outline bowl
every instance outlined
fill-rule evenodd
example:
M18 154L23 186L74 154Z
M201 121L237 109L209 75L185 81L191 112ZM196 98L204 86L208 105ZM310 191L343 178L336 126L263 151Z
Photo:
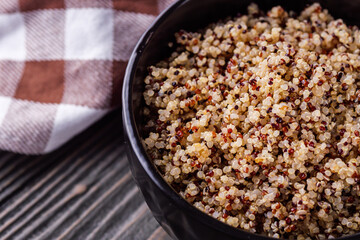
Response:
M279 4L287 10L301 11L308 4L318 2L335 17L344 19L346 23L354 25L360 22L360 0L344 1L333 0L323 1L311 1L251 0L209 0L205 1L195 0L179 0L172 5L160 15L143 35L134 50L128 64L123 84L122 101L123 125L127 136L126 140L128 148L128 157L132 174L155 218L170 236L175 239L198 240L209 239L268 240L272 238L234 228L211 217L192 206L179 195L167 184L148 157L141 140L145 136L144 126L145 122L141 112L144 105L143 95L144 85L143 81L147 73L147 67L154 64L170 55L172 50L168 47L168 43L174 40L174 33L181 29L195 31L206 26L210 23L230 16L234 16L238 13L245 13L248 5L253 2L258 4L260 9L267 10ZM356 240L360 238L360 233L343 237L338 239Z

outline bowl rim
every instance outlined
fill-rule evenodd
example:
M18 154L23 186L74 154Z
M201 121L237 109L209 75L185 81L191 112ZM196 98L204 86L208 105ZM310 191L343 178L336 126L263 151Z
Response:
M177 0L159 14L142 35L133 50L128 62L125 73L122 86L122 113L123 127L127 135L126 140L127 138L126 144L130 146L140 164L150 178L162 192L176 204L178 208L185 210L195 219L212 228L217 229L234 237L241 237L249 239L264 240L279 239L276 238L265 236L258 233L254 233L241 229L233 227L220 221L196 208L196 207L189 203L171 188L171 187L163 178L159 173L153 163L148 158L140 136L137 131L135 120L133 115L132 96L132 86L138 62L144 50L153 34L162 23L177 9L188 2L195 1L193 0ZM351 240L360 239L360 233L348 235L338 238L333 239L335 240Z

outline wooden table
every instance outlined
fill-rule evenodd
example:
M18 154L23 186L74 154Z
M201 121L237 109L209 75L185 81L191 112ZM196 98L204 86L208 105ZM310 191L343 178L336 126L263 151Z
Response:
M89 239L160 240L158 239L170 240L169 236L165 233L153 217L134 182L130 173L123 143L123 134L120 111L116 111L110 114L92 127L53 153L41 156L24 156L6 152L0 152L0 239L79 239L83 240Z

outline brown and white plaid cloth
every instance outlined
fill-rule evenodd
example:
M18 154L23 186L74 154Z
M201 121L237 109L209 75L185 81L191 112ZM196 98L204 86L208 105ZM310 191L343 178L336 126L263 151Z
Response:
M0 149L25 154L39 154L52 151L86 128L112 109L120 104L120 94L122 80L127 61L138 39L160 11L174 0L10 0L0 0Z

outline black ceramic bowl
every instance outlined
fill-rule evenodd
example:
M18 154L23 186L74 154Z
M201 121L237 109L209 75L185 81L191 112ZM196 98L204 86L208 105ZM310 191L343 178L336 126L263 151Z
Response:
M210 23L229 16L234 16L238 13L246 13L247 6L252 2L256 2L263 11L279 4L288 10L301 11L308 4L316 1L291 0L286 1L256 0L180 0L174 4L161 14L143 36L138 43L129 61L123 85L122 107L124 128L127 134L128 154L132 173L145 198L154 216L164 229L175 239L195 240L226 239L237 239L266 240L271 238L233 228L201 212L181 198L163 179L148 157L141 142L141 138L145 137L143 129L144 121L142 114L144 103L142 94L144 89L143 79L147 74L147 67L154 64L170 55L171 51L167 46L168 42L173 41L175 32L181 29L192 30L194 31L206 26ZM360 24L360 0L350 0L344 1L334 0L320 1L321 5L329 10L331 14L335 17L344 19L348 24ZM356 240L360 238L360 233L338 239Z

